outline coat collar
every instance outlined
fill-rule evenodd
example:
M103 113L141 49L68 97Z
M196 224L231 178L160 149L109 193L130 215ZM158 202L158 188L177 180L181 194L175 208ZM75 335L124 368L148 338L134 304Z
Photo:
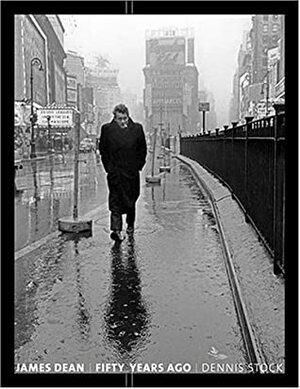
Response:
M134 123L134 121L130 118L132 117L129 117L128 122L128 128L131 127ZM115 127L120 128L117 123L116 123L114 119L112 119L110 123L111 124Z

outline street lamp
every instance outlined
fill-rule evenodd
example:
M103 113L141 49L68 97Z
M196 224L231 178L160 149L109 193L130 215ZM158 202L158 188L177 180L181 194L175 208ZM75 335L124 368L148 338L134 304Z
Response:
M35 141L34 126L37 120L37 116L34 112L33 107L33 66L38 66L38 70L43 71L42 63L41 60L37 57L36 57L31 60L30 87L31 85L31 118L30 116L31 124L31 151L30 158L36 158L35 147Z

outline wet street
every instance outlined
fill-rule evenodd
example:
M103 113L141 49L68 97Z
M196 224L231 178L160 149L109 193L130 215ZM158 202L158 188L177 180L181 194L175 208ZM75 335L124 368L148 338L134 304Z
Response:
M109 214L105 205L94 218L93 235L77 239L63 235L55 237L39 248L15 260L15 363L82 363L86 372L94 373L95 363L124 363L127 369L129 363L172 363L191 364L191 372L199 372L200 364L219 362L233 364L248 363L227 277L218 231L209 202L197 185L189 170L184 164L173 157L170 161L171 173L163 173L161 185L153 187L145 185L145 177L150 171L149 160L141 177L141 195L137 204L137 219L134 237L128 237L119 245L114 244L109 238ZM57 218L71 214L72 204L72 160L53 169L49 161L38 166L36 188L32 174L21 174L17 180L17 184L26 188L15 200L16 210L16 251L56 229ZM83 214L107 202L107 192L104 172L101 164L96 166L95 154L85 154L80 156L88 162L80 164L80 213ZM162 161L157 160L157 167Z
M18 250L56 230L57 232L57 223L58 219L72 214L73 200L73 192L74 158L73 154L67 154L65 155L57 154L42 160L38 160L36 163L29 161L23 163L23 169L17 171L16 178L16 183L17 189L21 191L15 198L15 250ZM79 162L80 176L79 209L81 215L106 202L107 194L106 190L105 175L103 171L96 164L96 158L94 153L81 153L79 159L83 162Z

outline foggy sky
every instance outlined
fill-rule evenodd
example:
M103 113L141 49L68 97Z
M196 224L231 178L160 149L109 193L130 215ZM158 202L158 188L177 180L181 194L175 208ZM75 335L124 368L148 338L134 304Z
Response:
M85 64L88 64L90 58L95 54L99 53L110 61L115 67L119 68L119 83L122 90L128 89L135 93L142 99L144 85L143 68L145 64L145 30L150 29L157 29L165 27L175 27L182 28L193 27L195 36L195 60L199 73L199 86L201 90L203 86L214 94L216 107L218 127L228 123L228 112L232 89L233 75L236 69L238 49L243 39L243 31L251 29L251 15L106 15L74 15L70 18L60 14L65 30L65 50L74 50L85 57ZM75 22L70 24L71 19Z

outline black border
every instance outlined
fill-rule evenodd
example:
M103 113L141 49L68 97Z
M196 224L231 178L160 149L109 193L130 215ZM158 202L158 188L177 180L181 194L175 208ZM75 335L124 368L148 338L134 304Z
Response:
M273 375L241 375L225 374L221 375L161 374L144 374L134 375L134 387L257 387L298 387L298 296L298 227L297 223L298 209L298 87L298 1L292 1L133 1L133 13L136 14L286 14L286 91L287 155L286 162L287 180L286 184L287 192L286 206L287 212L286 239L286 344L286 373ZM14 212L14 199L13 142L12 134L14 90L14 14L38 14L54 13L61 14L125 14L125 1L47 1L1 1L1 76L2 83L1 98L1 146L2 184L1 199L2 210L10 209L8 217L2 216L2 238L1 285L2 303L1 338L2 342L1 355L1 386L11 387L125 387L125 374L112 375L106 374L101 375L43 374L15 375L13 371L14 365L14 221L12 216ZM126 2L130 13L132 2Z

